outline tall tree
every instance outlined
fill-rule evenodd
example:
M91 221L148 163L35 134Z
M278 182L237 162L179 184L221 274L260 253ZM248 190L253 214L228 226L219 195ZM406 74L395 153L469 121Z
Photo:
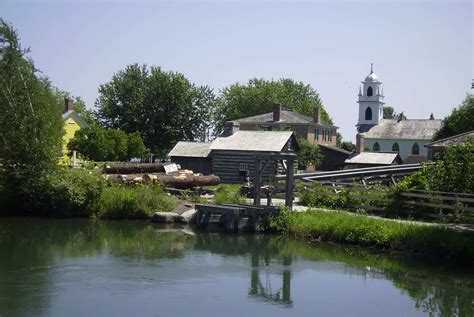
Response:
M271 112L274 103L280 103L298 113L312 117L314 107L318 106L322 109L321 116L323 121L332 124L332 121L323 106L318 93L312 87L301 82L296 82L291 79L268 80L254 78L244 85L236 83L222 89L218 104L216 133L220 131L226 121Z
M104 128L116 128L130 133L139 131L145 143L154 153L165 154L176 143L181 140L201 140L205 138L208 129L212 121L212 109L215 103L215 97L212 90L208 87L197 87L189 82L183 74L172 72L163 72L160 67L132 64L115 74L110 82L99 86L99 97L96 102L97 110L95 116Z
M467 132L474 130L474 95L467 95L465 99L462 103L458 108L454 108L449 116L445 117L442 124L442 128L434 135L434 140L438 140L462 133Z
M0 142L2 147L6 173L11 176L25 172L39 172L53 168L57 163L58 150L62 141L63 128L61 119L62 105L58 103L52 91L50 83L46 78L37 76L37 71L31 59L26 56L29 50L23 50L20 45L17 34L11 25L0 19Z

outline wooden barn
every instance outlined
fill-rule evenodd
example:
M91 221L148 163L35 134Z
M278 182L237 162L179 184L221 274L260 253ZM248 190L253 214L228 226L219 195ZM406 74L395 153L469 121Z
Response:
M248 131L234 130L227 136L219 137L213 141L210 147L211 152L210 154L211 158L212 174L219 176L222 182L229 183L243 183L247 174L252 181L255 177L255 157L267 154L276 154L295 153L298 148L296 139L292 131ZM262 182L269 182L273 181L275 174L283 169L276 161L268 164L263 172L262 177Z
M210 148L211 143L199 142L191 142L179 141L175 146L168 154L173 162L180 165L182 169L188 169L192 170L196 173L201 173L205 175L208 175L212 173L210 151L209 146Z

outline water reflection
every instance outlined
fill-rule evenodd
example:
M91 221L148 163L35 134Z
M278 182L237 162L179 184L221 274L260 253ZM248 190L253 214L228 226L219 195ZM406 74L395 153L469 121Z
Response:
M358 249L323 244L313 245L275 236L251 235L232 235L198 232L194 235L186 234L178 228L162 228L142 222L96 222L84 220L4 219L0 219L0 314L13 315L48 314L49 302L58 295L58 287L53 287L59 278L58 272L69 273L75 269L79 260L114 259L123 262L135 263L155 269L149 275L153 277L157 269L165 275L168 262L158 269L157 264L167 261L177 264L194 254L211 254L211 260L216 261L216 256L246 263L248 270L246 280L248 298L264 305L274 305L291 309L302 303L294 293L294 279L302 270L315 269L310 264L327 263L328 273L332 270L346 274L389 281L404 294L413 300L413 305L420 311L432 314L468 316L474 316L474 275L472 271L448 266L444 263L428 263L405 258L393 258ZM187 273L179 271L169 275L169 279L188 279L193 277L195 262L186 261ZM233 273L231 268L221 267L219 272L229 275ZM114 271L114 266L103 269ZM104 260L106 266L110 263Z

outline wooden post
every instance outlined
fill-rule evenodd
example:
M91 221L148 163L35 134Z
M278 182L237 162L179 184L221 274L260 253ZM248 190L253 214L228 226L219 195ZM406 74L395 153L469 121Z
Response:
M261 159L257 157L256 157L255 161L254 174L255 172L254 189L254 205L260 205L261 201L260 191L261 175L260 164L261 166Z
M286 183L285 201L285 205L288 207L292 208L293 204L293 199L294 173L294 158L292 157L287 159Z

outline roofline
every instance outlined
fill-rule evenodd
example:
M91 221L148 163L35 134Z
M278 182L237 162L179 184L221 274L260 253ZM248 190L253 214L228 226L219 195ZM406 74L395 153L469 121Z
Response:
M466 135L472 133L474 133L474 130L473 130L466 132L449 137L438 140L425 145L425 147L436 147L436 145L434 144L439 143L448 140L458 137Z
M74 116L80 124L79 125L83 127L87 127L89 126L85 120L76 112L73 109L72 111L68 113L69 112L63 113L62 117L63 115L64 117L62 118L64 122L65 121L72 116Z
M301 123L282 121L239 121L243 119L236 119L238 120L233 120L230 122L235 122L241 124L261 124L282 125L289 124L293 125L304 126L316 125L326 127L336 128L336 129L340 127L333 125L325 123L315 123L314 121L310 121L306 123ZM247 131L245 130L240 130L243 131Z

